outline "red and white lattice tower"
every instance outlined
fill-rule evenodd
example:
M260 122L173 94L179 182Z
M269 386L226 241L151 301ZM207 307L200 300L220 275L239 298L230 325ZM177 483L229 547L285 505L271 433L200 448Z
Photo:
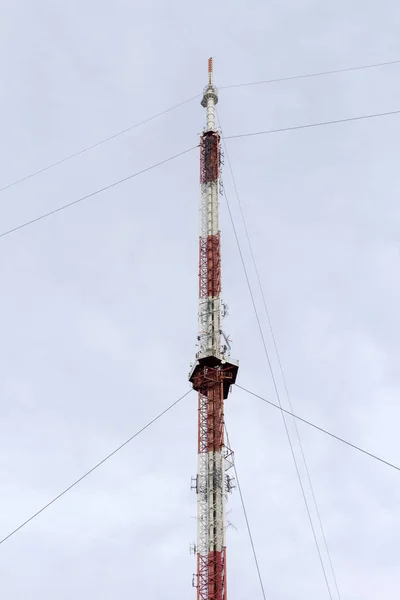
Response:
M200 207L198 350L189 378L198 394L198 472L194 481L197 494L197 511L198 534L195 550L197 557L197 573L194 579L194 585L197 589L197 600L227 600L226 543L225 500L233 485L227 471L232 465L232 453L224 444L224 402L237 375L238 363L229 358L229 342L222 330L223 306L222 302L220 229L219 222L221 183L220 175L221 161L220 134L216 126L215 107L218 101L217 90L213 83L213 68L212 59L208 61L208 81L201 104L206 110L206 126L200 140L200 182L201 186Z

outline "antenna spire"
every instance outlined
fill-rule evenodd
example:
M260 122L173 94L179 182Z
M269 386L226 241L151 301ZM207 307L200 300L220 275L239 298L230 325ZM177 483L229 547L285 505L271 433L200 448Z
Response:
M207 110L206 117L206 127L205 131L217 131L216 127L215 118L215 107L218 102L218 92L217 88L213 85L213 59L209 57L208 64L208 85L204 89L203 96L201 104Z
M208 60L208 70L209 86L212 86L213 84L213 59L211 56Z

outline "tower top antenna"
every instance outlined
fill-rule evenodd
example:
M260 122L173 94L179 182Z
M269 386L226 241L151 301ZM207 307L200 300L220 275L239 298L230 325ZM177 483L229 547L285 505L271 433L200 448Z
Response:
M216 131L215 114L215 107L218 102L218 92L217 88L213 85L213 59L209 57L208 62L208 85L204 89L201 104L206 109L207 113L206 118L206 131Z
M208 71L209 85L212 86L213 82L213 59L211 56L208 60Z

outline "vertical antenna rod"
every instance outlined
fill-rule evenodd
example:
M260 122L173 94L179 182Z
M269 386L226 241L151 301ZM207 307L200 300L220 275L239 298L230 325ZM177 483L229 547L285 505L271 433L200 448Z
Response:
M198 469L195 488L197 493L197 519L198 527L196 551L197 557L197 573L194 579L194 585L197 589L197 600L227 600L225 522L225 502L227 494L232 490L233 480L225 473L232 465L232 452L224 446L224 401L227 397L231 385L235 383L239 364L227 357L227 339L222 330L222 301L220 235L219 219L221 186L220 177L221 159L220 136L215 123L215 106L218 101L218 92L213 83L213 63L211 57L208 62L208 84L204 91L201 104L206 110L206 125L200 140L200 223L199 268L198 333L198 351L189 378L198 394Z

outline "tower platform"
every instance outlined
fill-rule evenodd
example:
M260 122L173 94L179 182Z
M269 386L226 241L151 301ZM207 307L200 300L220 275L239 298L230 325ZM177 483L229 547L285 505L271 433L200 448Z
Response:
M228 396L229 390L236 380L239 367L239 363L230 359L220 358L210 354L209 356L198 358L194 364L189 374L189 380L192 384L194 390L203 392L208 385L211 386L218 382L223 382L223 396L225 400Z

